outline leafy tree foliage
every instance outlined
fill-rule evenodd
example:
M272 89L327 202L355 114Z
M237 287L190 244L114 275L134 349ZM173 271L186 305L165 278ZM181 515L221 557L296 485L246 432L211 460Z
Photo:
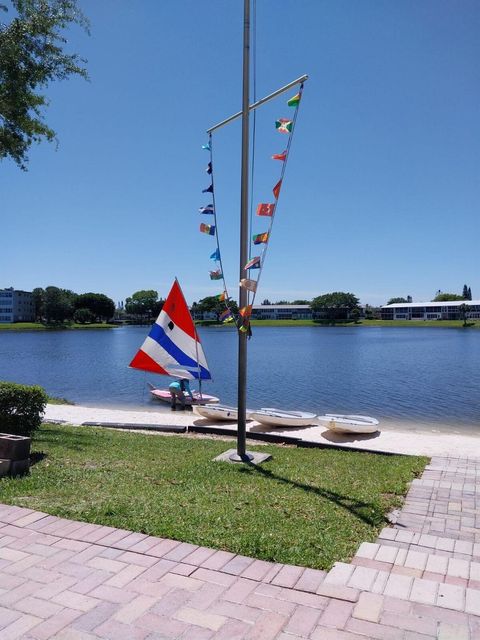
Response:
M220 302L216 296L210 296L200 300L195 306L195 310L203 313L207 312L211 312L215 314L217 322L219 322L221 313L225 311L226 307L225 302L221 301ZM233 301L229 301L229 307L234 315L238 313L238 305Z
M406 299L402 297L393 297L395 298L391 298L387 303L387 305L391 304L402 303L406 303L408 302L407 299Z
M433 302L456 301L459 301L464 299L461 295L450 293L440 293L435 296Z
M66 54L63 49L67 42L62 32L74 22L87 29L88 25L75 0L10 0L13 16L9 23L0 23L0 159L11 157L21 169L26 170L27 152L32 143L45 140L52 141L56 133L44 122L42 111L48 103L46 96L40 93L52 80L63 80L73 75L79 75L87 79L86 70L81 66L86 62L76 54ZM8 7L0 1L0 9L8 13Z
M334 322L338 319L347 319L353 310L358 308L359 300L354 294L342 292L332 292L314 298L311 303L311 307L313 311L324 312L330 321Z
M468 300L472 300L472 296L470 287L467 287L466 283L463 288L462 297L463 299Z
M107 321L112 318L115 312L115 304L110 298L103 294L95 293L91 293L77 294L74 305L77 310L82 309L88 309L96 321Z
M164 301L163 299L158 300L158 292L154 290L141 290L132 294L132 296L125 299L125 308L126 312L137 317L140 320L147 319L147 320L158 315L163 307Z
M34 306L35 312L35 319L37 322L41 322L44 316L44 300L45 292L43 288L35 288L32 293L33 297Z
M310 301L309 300L299 299L300 300L295 300L290 304L295 305L310 305Z
M53 286L50 286L45 288L44 297L44 311L46 323L49 324L61 323L72 318L74 310L74 298L71 291L58 288Z
M75 310L73 317L74 322L81 324L93 323L96 319L95 315L87 308L79 308Z

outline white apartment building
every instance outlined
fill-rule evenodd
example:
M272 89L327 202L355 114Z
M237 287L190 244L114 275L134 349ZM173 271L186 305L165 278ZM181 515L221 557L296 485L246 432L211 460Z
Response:
M0 323L25 322L31 322L35 320L35 312L33 294L30 292L15 290L12 288L0 289Z

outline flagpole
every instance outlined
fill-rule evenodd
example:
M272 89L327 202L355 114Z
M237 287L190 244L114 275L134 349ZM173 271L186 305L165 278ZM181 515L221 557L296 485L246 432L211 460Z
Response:
M249 172L249 92L250 76L249 72L250 58L250 0L244 0L244 26L243 49L243 88L242 111L241 191L240 212L240 280L245 277L245 268L248 258L248 194L249 186L248 182ZM229 457L234 461L249 461L253 459L252 455L246 452L246 394L247 372L247 332L238 330L238 405L237 451ZM248 292L245 288L239 287L239 308L247 307L248 302Z

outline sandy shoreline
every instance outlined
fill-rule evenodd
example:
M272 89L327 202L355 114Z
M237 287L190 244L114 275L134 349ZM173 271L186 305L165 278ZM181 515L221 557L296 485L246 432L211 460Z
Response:
M247 431L265 432L275 434L286 434L300 438L304 441L358 448L366 450L415 455L450 455L455 454L461 457L480 458L480 436L402 430L401 424L389 423L389 428L373 434L362 436L351 434L336 434L321 426L306 427L298 429L267 429L253 421L248 423ZM81 425L86 422L121 424L176 426L207 426L212 429L216 427L223 429L228 428L235 435L236 423L217 423L201 418L190 412L141 411L70 405L55 405L47 404L44 421L62 421L74 425Z

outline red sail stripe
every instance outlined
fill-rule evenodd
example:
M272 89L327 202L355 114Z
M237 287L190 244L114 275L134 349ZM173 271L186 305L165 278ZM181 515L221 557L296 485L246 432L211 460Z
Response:
M188 307L179 284L176 279L162 309L170 318L173 323L192 338L200 341L195 329Z
M131 362L129 366L130 367L163 375L171 375L159 365L147 354L143 351L139 350Z

